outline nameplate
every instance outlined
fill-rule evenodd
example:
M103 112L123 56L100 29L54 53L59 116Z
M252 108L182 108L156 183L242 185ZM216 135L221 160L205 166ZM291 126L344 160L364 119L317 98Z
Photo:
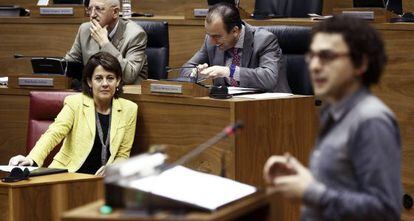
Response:
M208 9L199 9L195 8L197 9L193 9L193 13L194 17L206 17L208 13Z
M375 15L374 11L342 11L342 14L349 16L352 16L360 19L369 20L373 20L375 19Z
M152 83L150 86L150 90L151 92L160 93L180 94L182 94L182 85L174 85L158 84Z
M40 15L74 15L74 11L73 7L40 7Z
M36 86L49 87L53 87L54 85L54 83L53 78L35 78L23 77L19 77L18 80L18 85L21 86Z

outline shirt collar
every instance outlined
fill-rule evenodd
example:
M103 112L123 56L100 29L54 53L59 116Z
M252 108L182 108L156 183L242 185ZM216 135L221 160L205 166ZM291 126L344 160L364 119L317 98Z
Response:
M239 38L234 47L237 48L243 48L244 41L245 31L245 26L242 24L241 30Z
M361 98L365 95L369 93L369 91L366 87L362 87L353 93L354 94L349 95L337 103L328 107L327 108L327 112L332 116L334 121L337 121L343 117L348 111L352 109Z
M118 20L115 26L112 30L108 35L108 36L111 40L115 34L118 27L119 21L120 20Z

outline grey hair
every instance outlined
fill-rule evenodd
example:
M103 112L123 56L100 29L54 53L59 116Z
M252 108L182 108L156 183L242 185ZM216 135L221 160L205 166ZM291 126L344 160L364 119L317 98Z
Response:
M120 1L121 0L106 0L106 3L112 6L115 6L120 7L121 6Z

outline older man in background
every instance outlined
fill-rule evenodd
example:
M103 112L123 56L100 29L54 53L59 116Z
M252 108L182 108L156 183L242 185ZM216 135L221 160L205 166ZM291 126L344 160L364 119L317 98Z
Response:
M142 80L147 79L148 75L147 59L145 52L147 41L147 36L144 30L134 22L129 20L123 19L119 17L120 9L120 4L119 0L91 0L87 9L90 18L90 22L83 23L80 27L73 45L69 52L65 55L65 60L71 62L77 62L85 64L92 55L102 51L109 53L117 58L121 65L123 73L123 79L125 84L139 84Z

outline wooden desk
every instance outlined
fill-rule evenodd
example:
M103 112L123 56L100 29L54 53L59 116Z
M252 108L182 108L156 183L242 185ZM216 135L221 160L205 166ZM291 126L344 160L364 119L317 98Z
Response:
M0 182L0 220L5 221L39 221L58 220L62 212L85 204L99 199L103 199L103 181L102 177L94 176L85 174L67 173L57 174L30 178L30 180L13 183L6 183Z
M198 170L218 175L225 168L227 177L256 186L263 186L262 170L265 162L270 155L290 152L303 162L307 162L310 150L313 146L316 130L316 118L314 102L314 98L309 96L295 96L287 98L259 100L236 98L225 100L217 100L205 97L199 98L186 98L163 96L139 95L140 88L136 86L127 86L123 96L139 104L138 119L133 154L146 151L151 144L168 144L167 151L172 161L222 130L225 126L232 122L240 121L244 122L244 128L237 134L215 145L190 162L186 166ZM0 103L5 104L0 106L0 120L4 126L0 128L0 140L4 143L0 143L0 162L7 162L12 155L25 153L25 147L28 111L28 90L20 89L10 89L2 87L0 91ZM297 218L298 207L287 203L279 208L284 212L278 213L282 216ZM221 157L225 155L225 163L222 169Z
M208 213L194 212L186 214L173 214L165 212L159 212L149 216L146 212L132 211L127 211L120 209L115 209L112 214L105 215L99 214L99 208L103 205L103 201L97 201L64 213L60 221L98 221L102 220L109 221L128 221L132 220L139 221L149 221L156 220L160 221L164 220L173 221L185 221L189 220L194 221L221 221L225 220L268 221L275 221L274 216L271 203L275 196L275 194L271 192L261 192L263 193L258 193L245 199L242 199L234 203L224 207L213 213Z

